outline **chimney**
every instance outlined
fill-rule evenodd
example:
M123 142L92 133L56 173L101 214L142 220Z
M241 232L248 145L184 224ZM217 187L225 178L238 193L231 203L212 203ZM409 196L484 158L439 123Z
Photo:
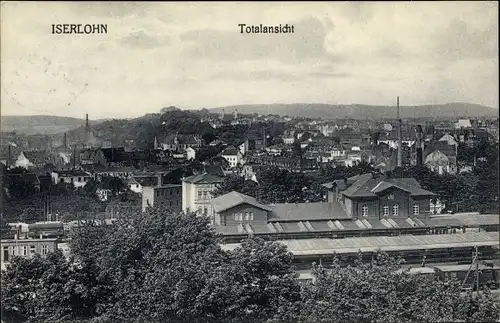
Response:
M157 174L157 185L158 187L163 185L163 178L161 173L159 174Z
M86 114L86 124L85 125L87 131L89 128L89 123L88 114Z
M397 119L398 123L397 132L398 139L397 154L397 166L400 167L402 166L402 149L401 132L402 122L400 118L399 95L397 98Z

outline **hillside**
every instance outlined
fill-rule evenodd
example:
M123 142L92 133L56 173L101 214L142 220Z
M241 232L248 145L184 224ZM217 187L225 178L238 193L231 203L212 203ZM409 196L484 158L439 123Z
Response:
M304 117L330 119L352 118L357 119L374 119L395 118L397 113L395 106L356 105L338 105L298 103L296 104L272 104L268 105L264 104L230 106L211 109L210 112L215 113L220 113L223 108L225 113L232 113L237 109L239 113L250 114L255 113L264 115L267 114L272 114L284 116ZM481 105L466 103L450 103L438 105L401 106L401 118L427 118L431 117L440 118L479 117L492 117L498 115L498 109L495 109Z
M79 127L85 125L85 120L77 118L42 115L35 115L31 116L1 116L1 132L7 132L16 131L17 133L32 134L54 134L68 131ZM105 120L88 120L91 125L101 122Z

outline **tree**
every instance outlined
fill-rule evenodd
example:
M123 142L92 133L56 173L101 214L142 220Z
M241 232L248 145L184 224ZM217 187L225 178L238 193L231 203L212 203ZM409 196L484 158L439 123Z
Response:
M347 321L374 322L441 322L462 320L467 321L474 317L493 322L498 318L498 312L492 304L491 294L482 294L484 307L480 310L477 306L469 313L464 309L470 309L473 304L467 297L463 297L460 292L460 284L458 280L440 281L434 276L429 277L422 275L410 274L408 269L401 269L401 261L390 257L381 251L375 255L373 263L362 263L360 254L354 265L342 266L338 257L335 257L332 267L327 269L320 266L313 266L312 274L316 278L316 282L307 284L303 288L300 301L283 306L277 312L274 321L314 322L323 321L343 322Z
M293 256L282 244L267 242L259 238L250 237L242 243L240 247L228 252L228 262L218 268L198 297L194 306L199 308L200 312L211 318L219 319L263 322L272 317L279 307L290 302L297 302L300 298L300 286L296 278L297 276L292 265Z
M223 254L216 242L214 232L208 226L208 219L192 215L172 214L160 209L150 209L147 213L119 219L112 232L100 241L96 262L101 277L107 277L113 287L113 296L105 305L106 310L100 318L104 321L114 322L119 321L150 321L154 322L184 319L189 321L201 315L192 305L211 274L224 260ZM89 257L87 253L82 253L81 257Z
M96 298L92 277L93 273L88 271L86 267L65 258L60 250L48 254L46 258L42 258L38 255L30 259L15 257L8 268L2 275L2 314L5 312L18 321L43 322L62 322L76 319L93 317L96 313Z
M215 197L226 194L230 192L235 191L247 195L254 197L257 197L258 193L258 184L251 180L245 180L242 176L231 175L226 177L224 181L219 185L213 195Z

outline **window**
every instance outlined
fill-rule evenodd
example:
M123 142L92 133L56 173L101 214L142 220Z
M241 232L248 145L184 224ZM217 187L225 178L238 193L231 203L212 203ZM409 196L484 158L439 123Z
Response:
M249 221L250 219L250 215L248 211L247 213L246 211L245 216L246 221Z
M80 177L78 177L78 182L81 182L82 180L82 178Z
M418 204L414 204L413 209L413 214L415 215L419 215L419 206Z
M252 220L253 222L254 218L254 213L252 212L250 212L250 220Z
M198 199L201 200L202 196L202 191L198 191Z
M394 204L393 209L392 215L394 216L398 216L399 210L399 205L395 205Z
M3 260L4 262L8 262L9 260L9 248L8 246L4 246L3 249Z
M28 246L23 246L22 253L23 256L27 256L28 254Z
M44 255L48 254L48 245L43 245L41 251L42 249L42 255Z
M383 216L385 217L389 216L389 206L385 205L383 207Z
M362 208L362 215L363 217L367 217L368 215L368 208L365 204Z

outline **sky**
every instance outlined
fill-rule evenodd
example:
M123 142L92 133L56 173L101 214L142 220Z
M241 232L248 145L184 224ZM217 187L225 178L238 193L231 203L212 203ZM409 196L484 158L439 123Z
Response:
M398 94L403 105L438 104L454 102L468 102L499 108L498 23L498 2L300 2L276 3L240 2L236 3L158 2L8 2L1 3L1 115L56 115L82 118L88 112L90 119L132 117L158 112L163 107L174 106L184 109L201 109L243 104L306 103L393 105ZM51 34L51 24L107 24L107 34ZM241 34L238 24L257 25L294 25L294 34Z

